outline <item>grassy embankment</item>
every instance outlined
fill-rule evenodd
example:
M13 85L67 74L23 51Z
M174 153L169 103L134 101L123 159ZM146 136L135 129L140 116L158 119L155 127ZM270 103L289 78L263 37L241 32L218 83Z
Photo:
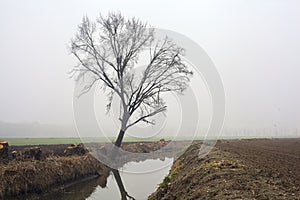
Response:
M0 164L0 178L1 182L0 187L0 199L5 199L6 197L29 193L30 192L34 192L38 193L50 190L53 187L76 180L81 178L95 175L108 176L109 174L109 169L92 156L89 154L82 156L58 157L49 157L44 160L40 161L35 160L33 161L20 161L14 160L6 164Z

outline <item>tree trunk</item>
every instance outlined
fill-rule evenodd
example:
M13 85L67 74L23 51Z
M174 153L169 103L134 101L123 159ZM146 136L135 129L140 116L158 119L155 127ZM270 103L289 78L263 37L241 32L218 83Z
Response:
M115 141L115 146L120 147L125 133L126 132L121 129L117 138L116 143Z

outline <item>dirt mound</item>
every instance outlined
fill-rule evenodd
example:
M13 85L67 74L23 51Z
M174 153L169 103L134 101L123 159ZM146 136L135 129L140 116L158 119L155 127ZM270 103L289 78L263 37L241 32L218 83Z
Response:
M42 152L41 157L42 160L45 159L50 156L64 156L64 150L71 144L53 144L49 145L38 145L38 147L40 147ZM23 146L10 146L9 148L9 152L14 152L12 151L18 152L22 154L24 153L25 149L29 149L33 147L36 147L36 145L27 145Z
M129 152L140 153L148 153L159 150L160 149L167 145L170 142L163 139L159 140L161 141L155 142L124 142L121 146L122 149Z
M41 160L41 156L42 152L40 147L29 147L31 148L26 148L24 151L24 153L23 158L26 159L31 160L29 159L36 160Z
M83 146L85 145L81 144L72 144L71 146L67 147L68 148L64 150L64 155L68 156L77 155L84 155L88 153L88 149Z
M35 146L33 147L28 147L18 150L9 150L8 153L8 161L16 160L19 161L38 160L41 160L42 158L42 151L41 147ZM45 159L45 155L43 158Z
M298 181L299 177L294 176L299 173L300 167L300 162L282 162L280 166L274 164L273 160L278 158L270 156L267 160L262 154L255 154L250 150L255 146L240 144L239 148L249 150L242 152L238 151L234 153L231 148L231 142L221 142L205 159L199 159L198 155L200 144L195 144L188 148L186 152L174 162L169 174L160 185L156 192L151 195L149 199L202 199L299 199L300 191ZM277 154L287 150L281 146L276 147ZM258 162L253 162L249 157L251 156L256 157ZM282 174L291 169L290 174L285 176ZM269 151L265 149L264 152Z

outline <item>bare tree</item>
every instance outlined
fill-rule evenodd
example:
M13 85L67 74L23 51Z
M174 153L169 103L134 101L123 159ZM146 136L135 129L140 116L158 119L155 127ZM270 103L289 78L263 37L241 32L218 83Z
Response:
M108 96L107 112L110 110L114 96L120 97L120 114L119 119L121 123L121 128L115 143L116 146L120 147L126 130L130 127L140 122L144 122L154 124L153 116L166 111L166 105L161 96L162 93L171 92L171 91L181 93L186 89L192 73L182 59L184 49L178 46L167 37L161 40L155 38L154 29L150 27L136 18L126 19L119 13L110 13L107 17L99 16L96 21L91 21L88 17L84 17L81 24L78 27L78 32L71 41L71 46L70 51L79 61L78 65L72 70L72 74L78 81L88 75L90 80L83 89L82 94L88 92L96 82L101 81L104 91ZM146 52L149 57L149 62L140 74L136 73L134 67L138 62L142 52Z

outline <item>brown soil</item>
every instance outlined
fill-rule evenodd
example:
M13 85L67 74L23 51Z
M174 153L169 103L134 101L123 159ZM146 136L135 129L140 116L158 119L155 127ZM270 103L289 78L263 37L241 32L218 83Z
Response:
M169 174L160 185L156 192L151 195L148 199L241 199L300 199L300 139L265 139L263 140L236 140L219 142L210 154L203 159L199 159L198 155L201 144L194 144L180 157L175 161Z

